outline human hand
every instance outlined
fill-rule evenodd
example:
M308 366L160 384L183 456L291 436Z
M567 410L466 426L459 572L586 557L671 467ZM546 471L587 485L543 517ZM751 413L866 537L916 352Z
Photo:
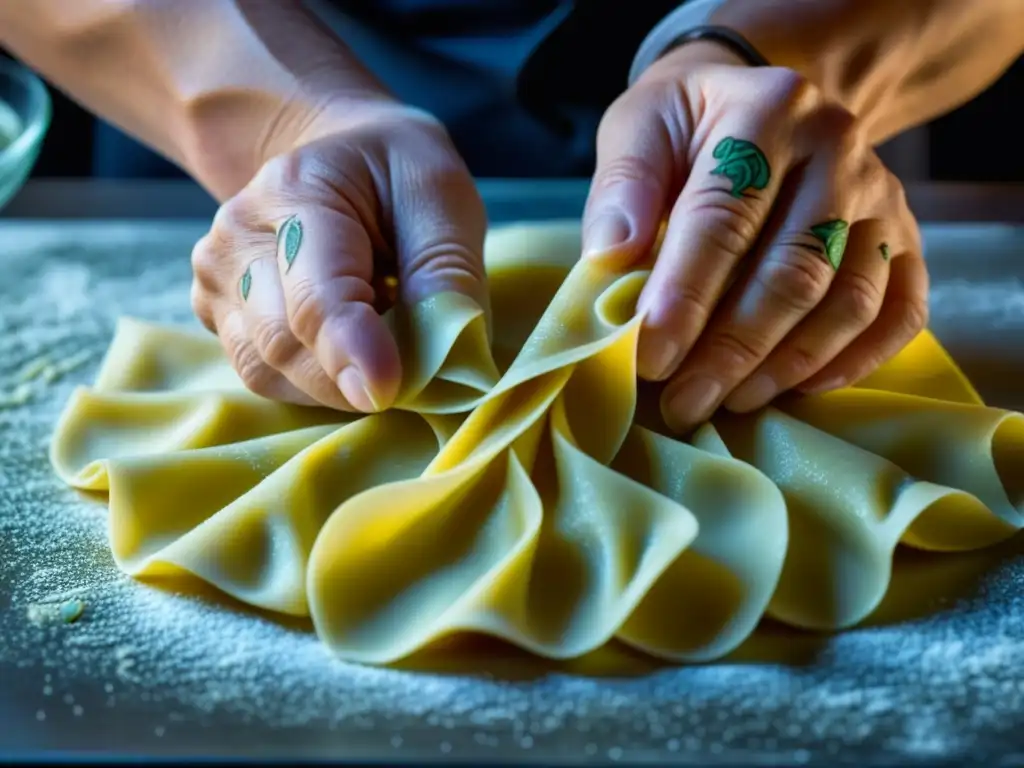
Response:
M331 104L307 122L304 129L286 142L278 138L272 144L291 148L269 160L243 190L220 207L210 231L193 250L192 305L199 319L219 337L238 374L251 391L276 400L365 412L387 409L397 396L402 372L397 346L376 308L381 288L381 255L393 257L398 272L399 300L411 304L439 292L454 291L467 295L488 310L482 252L486 223L484 208L473 181L442 126L424 113L386 100Z
M729 51L709 42L688 43L660 60L607 110L598 132L598 164L584 218L584 250L588 257L633 261L651 252L661 223L667 219L663 244L636 310L644 315L638 356L641 377L665 382L661 410L670 427L683 432L705 421L721 405L738 413L758 409L786 390L818 392L852 384L903 348L926 324L928 280L917 226L901 185L876 156L853 117L792 70L748 67Z

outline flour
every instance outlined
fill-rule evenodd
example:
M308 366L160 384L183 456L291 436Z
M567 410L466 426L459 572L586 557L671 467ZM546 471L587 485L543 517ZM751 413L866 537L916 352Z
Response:
M980 586L962 596L943 592L932 601L939 614L889 627L864 627L821 642L809 634L783 633L768 647L805 658L801 664L779 662L779 653L761 652L752 660L682 668L642 668L625 653L590 662L611 676L584 676L585 665L546 665L489 645L417 662L417 670L367 668L335 660L305 622L285 621L257 613L190 584L148 585L120 575L108 553L105 505L64 488L46 462L47 436L74 386L92 380L120 313L166 322L188 322L188 251L201 229L166 228L51 231L29 227L3 244L9 284L0 284L0 391L31 385L31 399L0 411L0 680L0 705L7 685L24 681L22 727L52 728L45 733L84 734L112 726L121 749L202 743L204 752L266 757L362 753L387 762L417 756L470 760L587 759L617 762L858 763L881 750L893 760L932 763L940 758L966 759L1019 744L1016 725L1024 714L1024 573L1014 541L1002 548L1002 565L978 567ZM994 323L1012 324L1024 300L1024 287L992 284L972 295L970 285L937 286L935 293L948 319L954 305ZM60 606L79 599L87 608L73 625L59 620ZM46 380L45 371L77 358L79 366ZM942 555L963 565L981 560Z

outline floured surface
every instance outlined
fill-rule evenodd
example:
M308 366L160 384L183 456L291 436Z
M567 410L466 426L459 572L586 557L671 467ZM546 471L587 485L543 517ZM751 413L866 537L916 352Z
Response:
M885 749L929 761L950 751L980 757L979 747L1011 749L1021 702L1017 567L1012 559L984 575L991 553L956 558L961 571L981 573L988 592L940 589L935 601L942 614L883 629L860 629L823 644L812 664L797 667L762 662L634 673L639 662L604 658L554 670L511 657L488 680L471 674L494 657L493 651L468 654L463 668L418 672L364 669L331 660L307 627L291 628L207 601L169 595L118 577L107 551L104 508L60 488L45 463L45 443L71 386L93 378L99 358L36 389L27 404L0 410L0 660L6 685L0 693L0 717L22 747L101 745L106 726L128 750L244 754L250 750L408 759L418 756L537 760L582 754L611 759L752 760L781 752L796 760L831 762L838 751L857 761ZM110 232L94 241L73 230L30 228L4 234L8 280L1 286L4 332L0 347L5 389L37 356L104 349L117 315L128 314L159 321L183 321L187 298L187 242L201 230ZM82 619L71 625L46 620L41 604L58 604L77 594L88 604ZM934 324L940 335L958 319L936 305ZM786 634L781 645L800 651L814 641ZM86 287L89 303L69 294L67 280ZM614 680L579 677L595 668L620 675ZM10 331L35 326L16 337Z

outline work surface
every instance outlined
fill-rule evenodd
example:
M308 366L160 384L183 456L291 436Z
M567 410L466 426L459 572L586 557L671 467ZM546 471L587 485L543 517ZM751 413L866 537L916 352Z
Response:
M931 558L900 553L894 578L894 596L918 593L917 616L900 615L889 602L870 626L826 639L770 627L735 660L702 667L654 667L617 649L571 666L544 665L504 648L479 643L413 660L403 669L366 668L334 661L305 624L284 624L180 583L169 589L139 584L119 575L106 548L105 507L62 486L45 460L49 434L73 386L91 381L119 314L161 321L190 322L188 253L205 228L201 221L156 222L20 221L0 222L0 504L0 758L8 751L38 757L47 751L136 755L402 761L651 762L658 764L896 762L1024 762L1024 598L1024 543L1017 540L989 553ZM1024 228L991 224L924 226L933 283L933 328L991 403L1024 409ZM555 200L505 206L492 195L492 208L534 218L567 215L566 189ZM72 597L86 601L86 613L72 626L52 619L51 609ZM21 387L19 375L42 356L55 365L47 380Z

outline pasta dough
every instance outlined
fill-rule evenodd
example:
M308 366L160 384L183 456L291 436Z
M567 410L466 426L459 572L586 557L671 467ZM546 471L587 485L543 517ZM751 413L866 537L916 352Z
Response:
M136 577L191 574L246 603L283 614L310 615L321 640L344 659L389 664L453 632L495 635L547 658L577 657L614 638L661 658L684 661L714 660L739 646L765 614L797 627L828 630L851 626L870 614L885 594L896 544L942 552L985 547L1010 536L1023 525L1024 416L986 407L930 333L922 333L901 355L858 386L822 396L789 399L749 416L720 414L687 443L670 436L659 419L655 392L637 388L635 362L639 323L633 309L648 272L578 262L580 226L569 222L505 227L491 232L485 250L493 300L493 333L479 308L459 296L443 295L387 316L401 347L406 377L395 409L365 417L271 402L245 391L212 336L123 318L94 386L76 390L58 424L50 455L57 474L75 488L109 492L111 549L119 568Z

